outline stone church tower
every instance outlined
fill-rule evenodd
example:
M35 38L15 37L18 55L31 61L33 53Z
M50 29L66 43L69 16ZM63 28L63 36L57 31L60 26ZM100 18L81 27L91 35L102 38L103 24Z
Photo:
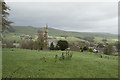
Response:
M46 23L46 28L44 36L45 40L44 38L45 42L45 49L48 49L49 48L48 35L48 25Z
M47 50L48 50L49 46L48 37L48 25L46 23L46 30L42 30L42 28L39 32L38 30L38 41L37 39L38 43L38 49L40 50L44 50L42 49Z

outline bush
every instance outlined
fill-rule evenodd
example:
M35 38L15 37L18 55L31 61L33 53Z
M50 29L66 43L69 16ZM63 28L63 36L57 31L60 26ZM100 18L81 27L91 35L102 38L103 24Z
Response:
M93 52L93 49L91 48L90 47L89 52Z

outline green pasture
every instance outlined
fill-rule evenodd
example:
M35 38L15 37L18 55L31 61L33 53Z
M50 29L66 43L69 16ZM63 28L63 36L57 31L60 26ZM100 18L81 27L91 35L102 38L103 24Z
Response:
M3 78L117 78L118 76L118 58L117 56L113 56L103 55L108 57L110 58L100 58L100 53L96 54L95 53L83 52L76 52L70 51L71 54L72 52L72 56L71 60L61 60L57 59L56 63L54 58L57 53L59 59L59 56L60 58L62 52L66 53L64 52L66 51L39 51L35 50L17 49L3 49L2 60L2 74ZM40 59L44 57L46 58L46 62L43 60Z
M68 38L62 37L57 37L55 38L61 40L74 41L86 41L84 40L73 37L66 37Z
M116 38L108 38L107 41L108 42L110 43L118 41L118 39ZM94 41L97 42L104 42L102 40L105 38L99 37L95 37Z

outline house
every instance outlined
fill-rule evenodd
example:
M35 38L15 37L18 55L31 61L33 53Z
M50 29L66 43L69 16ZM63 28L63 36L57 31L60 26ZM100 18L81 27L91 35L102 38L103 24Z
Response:
M93 47L89 47L89 49L92 48L94 53L95 52L103 53L103 49L105 48Z
M98 51L99 50L93 49L93 52L97 53Z

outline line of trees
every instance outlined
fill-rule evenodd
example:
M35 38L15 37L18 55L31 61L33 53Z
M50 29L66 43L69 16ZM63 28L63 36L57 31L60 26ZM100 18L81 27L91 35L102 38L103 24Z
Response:
M15 44L14 46L12 41L4 40L2 42L2 48L16 48Z
M37 41L29 40L22 40L20 43L19 47L22 49L26 49L37 50L39 49L39 45Z
M120 50L119 49L119 46L120 42L117 42L113 43L107 43L104 47L103 44L99 43L97 46L98 48L102 48L103 49L103 53L109 55L110 55L116 51ZM39 50L40 46L41 45L37 42L39 41L27 40L22 40L21 42L20 40L19 47L19 48L24 49ZM69 43L67 41L63 40L59 40L56 46L55 46L53 42L51 43L49 49L52 50L64 50L68 48L69 47L70 47ZM15 44L14 46L13 43L15 41L10 41L4 40L3 43L2 47L5 48L16 48ZM82 52L85 51L93 52L93 49L88 47L89 46L82 46L84 47L80 47L79 50L80 51Z
M58 41L56 46L54 46L53 41L50 45L50 50L66 50L64 49L68 48L69 45L67 41L65 40L60 40Z
M25 49L38 50L39 50L40 46L39 42L38 41L28 40L24 40L20 42L20 48ZM68 48L68 42L64 40L59 40L56 46L54 46L53 42L51 43L49 49L52 50L66 50L64 49Z

